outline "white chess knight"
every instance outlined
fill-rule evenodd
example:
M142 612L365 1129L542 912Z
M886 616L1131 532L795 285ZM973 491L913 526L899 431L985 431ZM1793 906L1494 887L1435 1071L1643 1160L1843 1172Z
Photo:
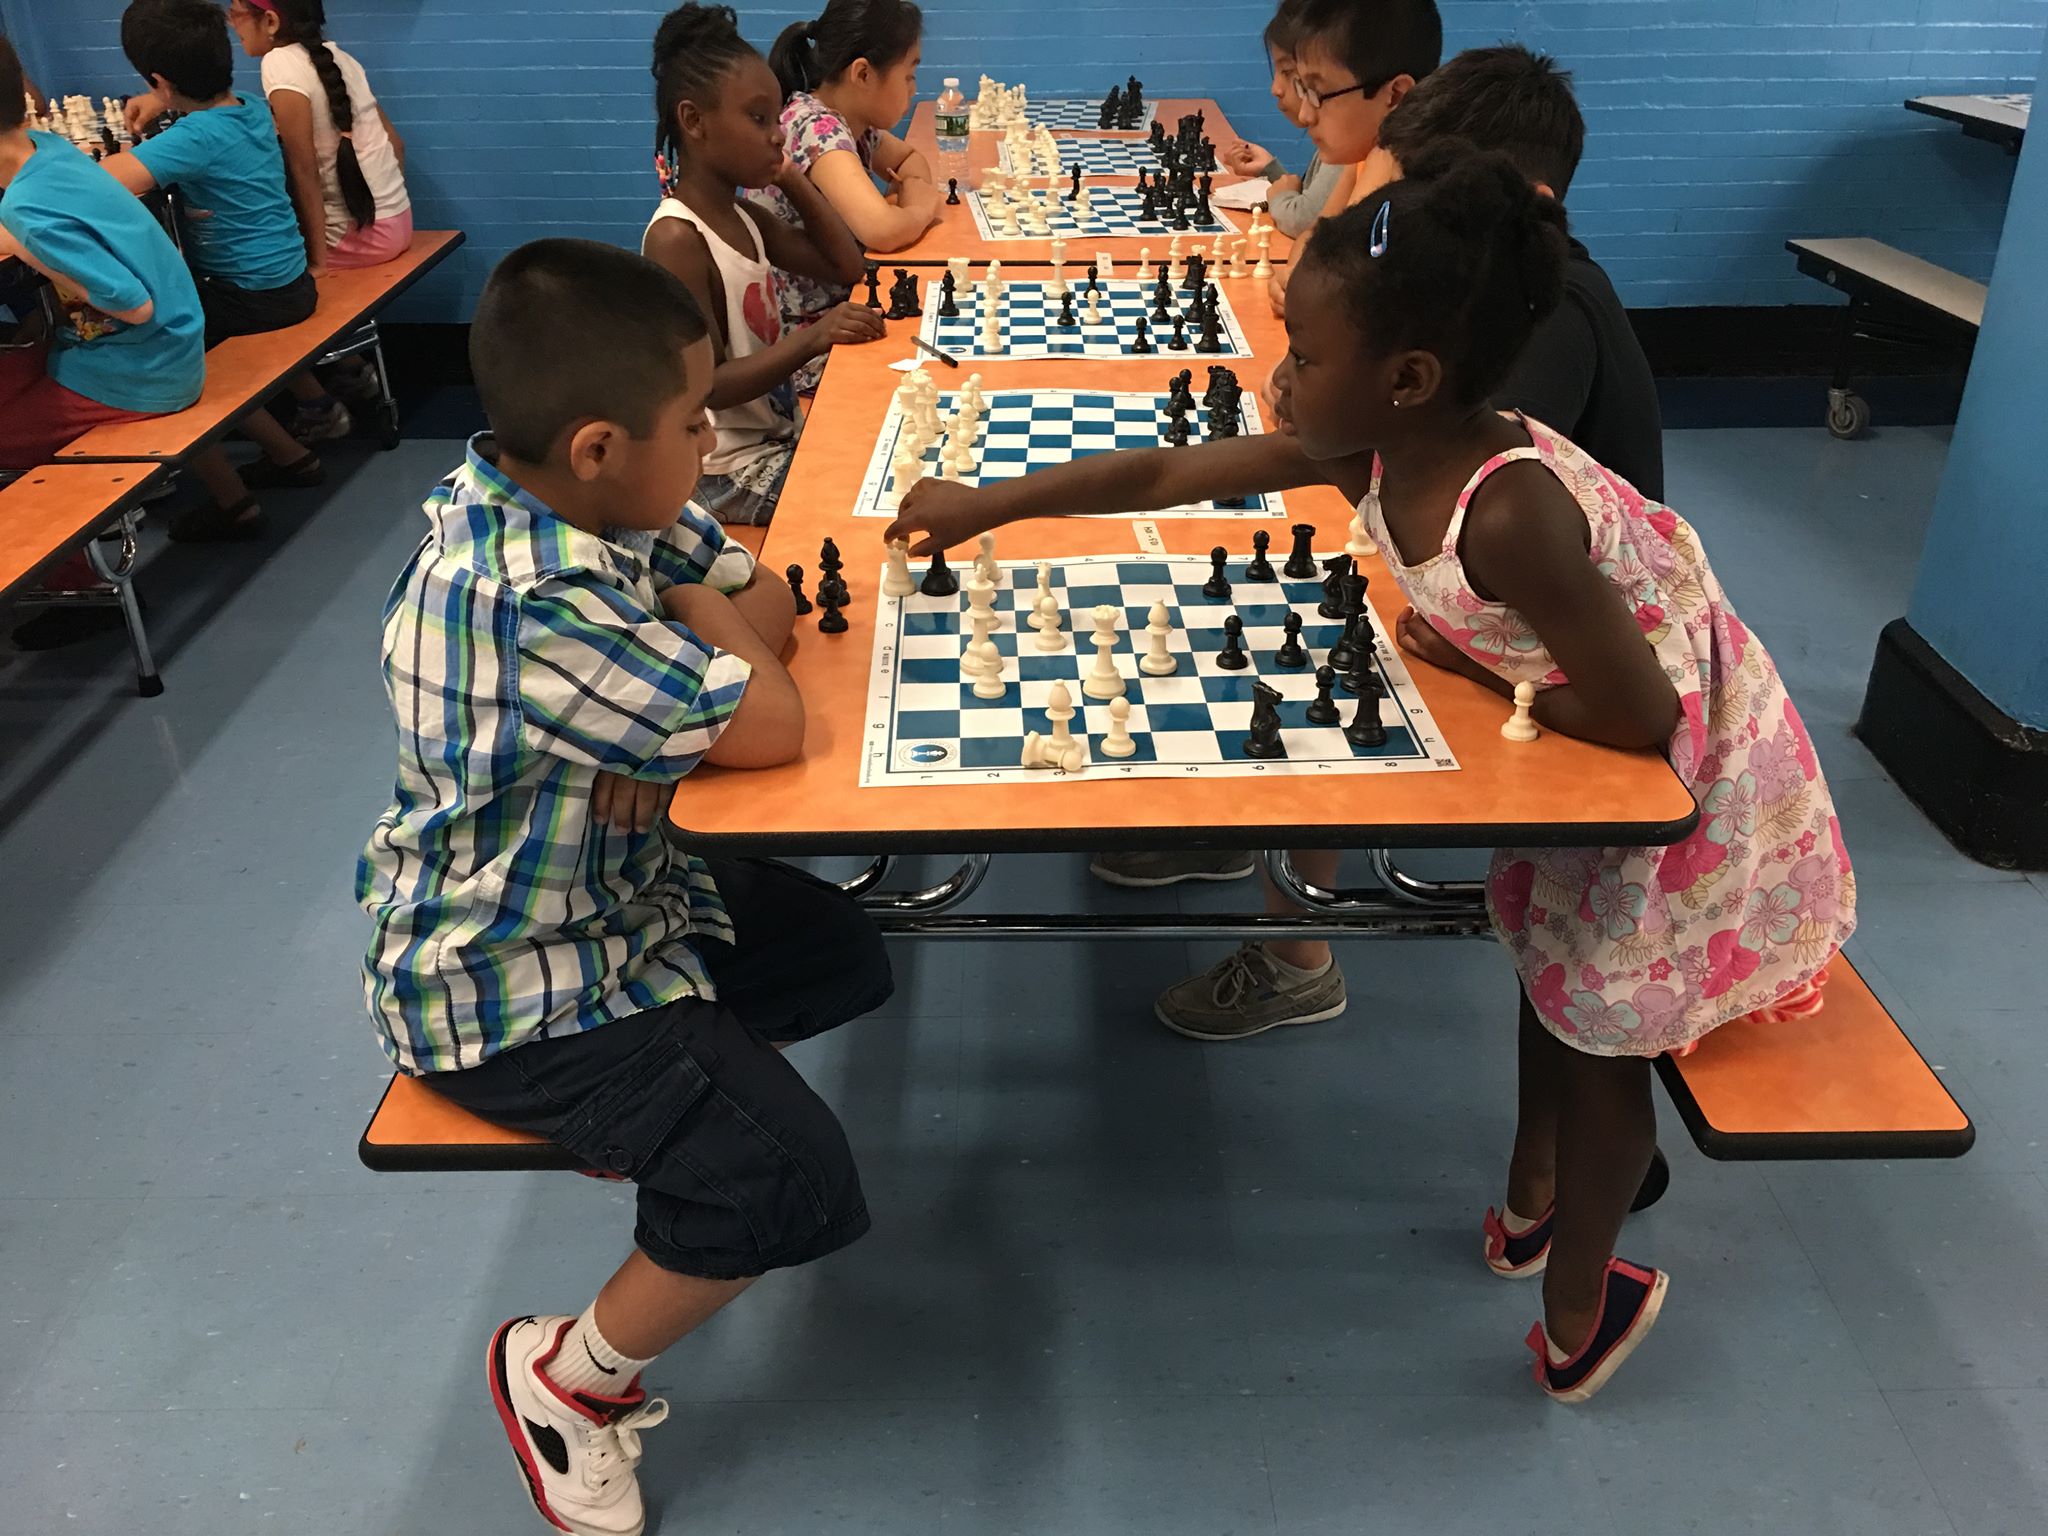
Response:
M887 546L887 568L883 585L883 594L890 597L903 597L916 593L918 584L910 571L907 540L891 540Z
M1524 682L1516 685L1514 692L1514 714L1501 726L1501 735L1509 741L1519 743L1533 742L1540 737L1541 731L1533 719L1532 711L1537 691L1532 683Z
M1120 697L1110 701L1108 708L1110 723L1109 729L1099 749L1106 758L1121 759L1136 755L1137 745L1130 733L1128 722L1131 707L1128 698Z
M1366 528L1363 512L1354 515L1349 526L1349 537L1345 552L1355 561L1363 561L1377 552Z
M977 553L974 562L975 574L992 589L1000 583L1000 570L995 557L996 539L992 532L985 532L979 536Z
M1155 602L1148 617L1147 632L1148 651L1139 661L1140 670L1148 676L1165 676L1173 674L1177 669L1177 661L1168 648L1171 631L1168 611L1163 602Z
M1080 744L1073 736L1070 723L1076 711L1071 695L1063 683L1054 681L1048 694L1046 713L1053 729L1049 737L1033 731L1024 740L1021 759L1023 766L1030 768L1058 768L1070 772L1078 772L1085 763L1085 754Z
M1244 237L1240 236L1233 239L1230 243L1228 277L1232 279L1242 279L1250 276L1250 269L1245 265L1244 256L1246 244Z
M1083 692L1086 697L1102 701L1123 696L1127 690L1126 681L1117 669L1113 655L1116 639L1115 626L1119 611L1113 606L1105 604L1096 607L1091 614L1094 630L1091 640L1096 652L1094 663L1083 681Z

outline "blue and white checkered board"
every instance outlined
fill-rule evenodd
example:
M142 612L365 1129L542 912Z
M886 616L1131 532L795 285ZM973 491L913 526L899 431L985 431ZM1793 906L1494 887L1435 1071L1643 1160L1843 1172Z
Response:
M1148 174L1161 169L1161 160L1148 139L1141 136L1077 135L1056 140L1064 174L1078 163L1085 175L1135 176L1141 169ZM1013 157L1010 141L1006 138L999 144L998 165L1002 171L1033 175L1045 175L1028 149Z
M1083 222L1072 213L1072 204L1056 196L1055 205L1046 213L1046 231L1036 232L1019 225L1015 233L997 230L991 221L980 189L967 196L980 237L986 241L1070 239L1074 240L1149 237L1168 239L1176 232L1166 218L1141 218L1142 194L1134 187L1090 186L1091 216ZM1212 204L1209 222L1190 221L1190 229L1181 232L1188 239L1238 231L1236 223Z
M1003 698L980 700L961 672L967 596L881 598L870 683L861 784L872 785L1023 782L1065 774L1020 766L1024 735L1052 731L1044 710L1054 681L1065 682L1077 711L1069 729L1089 743L1084 777L1164 778L1195 774L1268 777L1454 770L1457 764L1395 650L1381 637L1377 649L1388 741L1380 749L1354 749L1339 726L1311 726L1304 713L1315 694L1315 666L1284 670L1274 663L1289 609L1303 615L1302 641L1319 664L1342 627L1316 612L1323 593L1319 581L1246 582L1241 556L1228 567L1235 587L1230 601L1212 601L1200 592L1211 571L1207 558L1097 556L1051 563L1051 587L1067 623L1063 651L1041 653L1025 618L1036 595L1036 566L1028 562L1002 563L992 638L1004 660ZM1109 703L1085 697L1080 682L1094 662L1092 610L1098 603L1116 607L1120 616L1114 659L1126 683L1135 756L1114 760L1095 750L1109 726ZM1284 760L1245 758L1255 678L1280 689ZM1149 677L1137 668L1153 603L1165 602L1173 629L1168 648L1180 665L1169 677ZM1215 666L1225 617L1239 615L1252 666L1236 672ZM1334 693L1348 725L1357 701L1340 688Z
M1024 360L1073 357L1112 359L1156 355L1169 373L1188 366L1202 379L1205 363L1254 355L1221 284L1218 307L1220 352L1199 354L1192 349L1200 334L1198 324L1185 329L1186 349L1171 350L1172 325L1152 323L1154 281L1103 279L1100 325L1086 323L1085 280L1066 279L1074 295L1075 327L1059 327L1060 300L1049 281L1004 281L999 299L1001 319L999 351L987 352L981 348L982 296L978 281L955 294L957 316L942 319L937 312L943 299L939 273L926 282L925 311L920 334L926 343L959 360ZM1146 317L1155 354L1132 354L1138 317ZM1178 315L1193 296L1174 287L1168 310Z
M963 485L980 486L1015 478L1041 468L1101 453L1162 446L1165 441L1167 393L1150 394L1052 390L1000 390L986 392L975 447L977 470L958 480ZM888 489L895 453L905 425L900 407L892 403L864 482L856 516L894 517L900 498ZM1249 495L1244 508L1220 508L1210 501L1148 514L1157 517L1236 517L1282 519L1287 515L1280 494ZM1242 431L1247 435L1264 431L1256 397L1247 391L1239 402ZM1192 443L1206 436L1206 412L1199 408L1188 417ZM921 455L929 473L937 474L941 445L933 444ZM957 406L957 394L943 392L937 401L940 414L948 417ZM1207 386L1204 369L1195 368L1197 394Z
M1055 131L1079 131L1100 132L1101 100L1061 98L1042 101L1026 101L1024 111L1029 123ZM1153 119L1157 114L1156 104L1148 100L1142 103L1140 117L1133 131L1148 132Z

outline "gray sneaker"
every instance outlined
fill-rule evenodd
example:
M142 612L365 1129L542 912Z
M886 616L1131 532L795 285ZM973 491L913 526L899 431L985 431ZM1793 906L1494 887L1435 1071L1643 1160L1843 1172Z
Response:
M1254 871L1254 855L1244 851L1152 851L1095 855L1089 867L1091 874L1106 883L1125 888L1156 888L1193 880L1221 882L1245 878Z
M1333 961L1327 971L1309 980L1285 981L1261 945L1246 944L1209 970L1166 990L1155 1003L1155 1016L1170 1029L1185 1036L1203 1041L1225 1041L1247 1038L1280 1026L1319 1022L1344 1013L1347 1001L1342 974Z

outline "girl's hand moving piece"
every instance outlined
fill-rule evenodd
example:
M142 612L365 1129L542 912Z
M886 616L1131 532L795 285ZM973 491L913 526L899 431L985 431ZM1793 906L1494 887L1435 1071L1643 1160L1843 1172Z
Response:
M1240 176L1253 177L1275 158L1262 146L1240 140L1219 152L1219 159L1227 171Z
M1511 690L1505 681L1469 657L1425 620L1411 607L1404 609L1396 624L1396 642L1409 655L1435 668L1465 676L1504 696L1511 695Z
M982 491L955 482L926 478L915 484L903 499L897 516L883 533L884 543L900 539L910 541L910 553L922 556L964 544L992 526Z
M839 344L862 344L881 339L886 333L885 323L880 313L860 303L850 301L840 303L826 313L805 332L813 339L816 356Z
M652 831L664 804L674 795L674 785L634 780L608 771L599 771L592 788L592 809L595 822L621 834Z

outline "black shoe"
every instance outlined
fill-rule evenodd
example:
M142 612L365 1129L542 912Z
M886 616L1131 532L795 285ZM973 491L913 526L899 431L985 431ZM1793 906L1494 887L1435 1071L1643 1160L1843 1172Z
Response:
M12 644L22 652L36 652L57 650L120 631L125 625L124 616L118 606L66 606L49 607L16 627L11 634Z
M210 501L171 520L168 531L171 541L199 543L255 540L264 535L268 521L254 497L246 496L230 507L224 507Z
M316 453L308 452L288 465L280 465L266 457L239 471L245 486L253 490L277 488L311 488L321 485L325 478L324 466Z

